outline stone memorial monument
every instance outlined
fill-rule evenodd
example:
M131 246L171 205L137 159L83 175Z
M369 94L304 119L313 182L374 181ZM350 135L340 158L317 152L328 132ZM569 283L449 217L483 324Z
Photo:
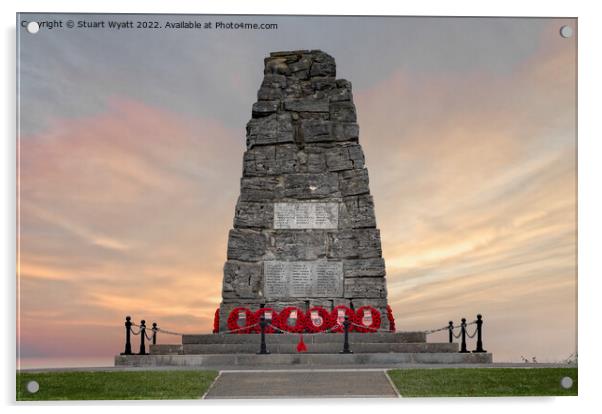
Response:
M220 307L220 331L227 330L226 321L232 309L241 306L254 310L263 306L274 308L278 311L287 306L295 306L305 311L314 306L320 306L330 311L335 306L342 304L352 308L370 305L381 311L383 329L389 328L386 316L387 296L385 268L363 151L359 141L359 129L350 81L336 78L336 65L333 57L319 50L300 50L272 53L265 60L264 77L252 108L252 119L248 122L239 197L236 205L233 224L228 237L227 260L224 266L222 300Z
M131 321L126 320L126 352L115 357L116 366L199 366L203 367L293 365L309 366L420 363L492 363L492 354L482 350L482 338L479 332L476 351L467 353L465 342L427 342L428 331L389 331L385 268L363 152L359 142L359 133L350 82L337 78L334 58L319 50L271 53L265 60L264 78L248 124L240 190L229 238L223 277L222 301L218 310L219 323L211 334L181 334L158 328L159 335L181 335L181 343L150 345L150 354L131 355L130 333ZM250 326L247 315L265 306L279 312L292 305L306 313L314 305L329 311L340 304L355 309L369 305L381 312L379 332L352 332L348 336L326 333L306 336L304 341L297 335L268 335L242 331L245 335L229 334L228 318L234 308L242 308L232 318L238 327ZM367 327L373 321L371 312L361 312L361 323ZM312 320L320 318L317 309L310 312ZM297 311L291 310L287 319L297 319ZM144 335L139 335L142 350L144 345ZM443 327L433 332L449 329Z

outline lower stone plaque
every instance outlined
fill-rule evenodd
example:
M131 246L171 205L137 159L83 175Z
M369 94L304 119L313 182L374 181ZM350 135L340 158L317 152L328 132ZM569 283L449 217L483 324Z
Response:
M343 263L338 261L317 260L319 261L264 261L264 294L266 298L275 299L289 297L343 297Z

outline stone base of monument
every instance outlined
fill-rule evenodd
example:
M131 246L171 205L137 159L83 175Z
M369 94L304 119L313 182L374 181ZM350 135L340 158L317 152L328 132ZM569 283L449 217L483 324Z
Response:
M324 334L320 335L302 334L307 348L307 353L297 353L298 335L267 334L265 338L270 355L257 355L260 345L260 334L231 335L225 334L183 335L182 344L150 345L150 355L118 355L115 359L115 366L204 366L209 367L295 365L313 366L360 365L388 365L420 363L431 364L455 364L492 363L492 353L460 353L458 343L428 343L424 332L400 332L396 333L351 333L348 338L353 354L342 354L344 336L340 334Z

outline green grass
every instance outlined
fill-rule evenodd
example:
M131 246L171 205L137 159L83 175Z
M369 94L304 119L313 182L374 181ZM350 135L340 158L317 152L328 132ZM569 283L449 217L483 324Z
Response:
M577 368L451 368L449 369L419 369L393 370L387 371L402 397L444 397L493 396L576 396L578 392L577 375ZM573 386L569 389L565 389L560 386L560 381L565 375L573 379Z
M16 382L16 400L21 401L67 400L107 400L174 399L196 399L201 397L207 390L217 375L217 371L133 371L77 372L17 373ZM39 391L34 394L28 392L26 386L28 382L33 380L37 381L39 385Z

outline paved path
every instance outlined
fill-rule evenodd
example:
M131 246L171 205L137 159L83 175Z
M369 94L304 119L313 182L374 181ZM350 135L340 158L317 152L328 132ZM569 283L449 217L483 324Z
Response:
M206 399L257 398L342 398L346 397L367 398L396 398L398 395L384 370L339 370L261 370L251 371L247 370L227 371L222 371L205 396Z

